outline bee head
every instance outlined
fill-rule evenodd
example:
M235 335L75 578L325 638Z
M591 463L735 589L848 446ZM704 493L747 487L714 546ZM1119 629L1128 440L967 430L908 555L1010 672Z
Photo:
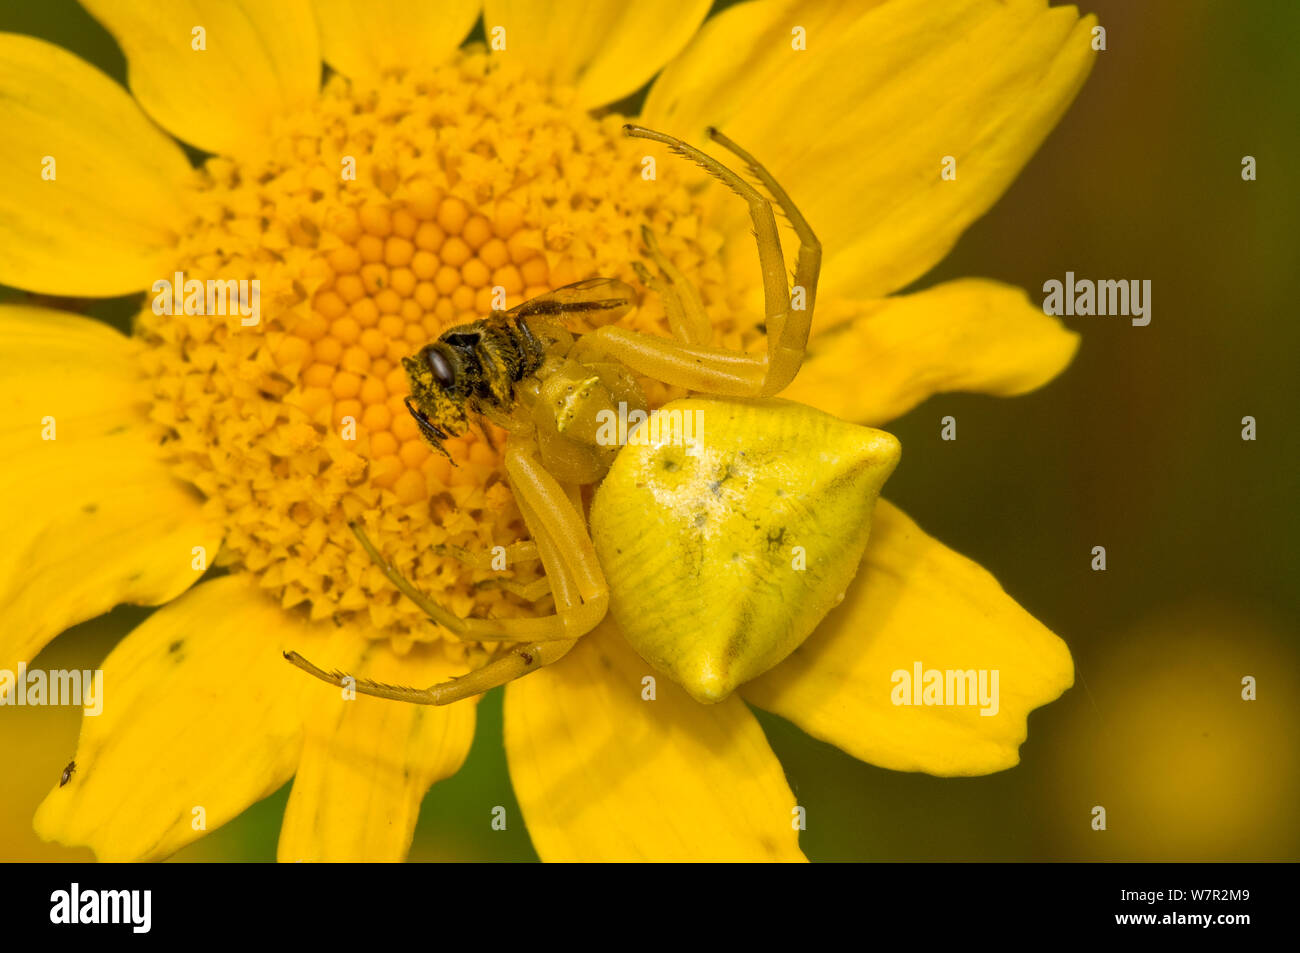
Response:
M443 444L448 437L462 434L468 426L465 410L464 376L457 352L440 340L424 347L415 356L403 358L402 362L410 383L411 395L406 398L406 407L419 426L424 437L436 450L451 459Z

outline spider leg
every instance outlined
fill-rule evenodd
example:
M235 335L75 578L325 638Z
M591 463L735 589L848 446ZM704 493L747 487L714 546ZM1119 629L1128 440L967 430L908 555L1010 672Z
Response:
M431 547L431 551L439 555L449 556L472 568L483 570L494 569L493 562L499 554L492 552L475 551L451 544L442 544ZM538 560L539 555L536 543L531 540L522 540L503 547L507 565Z
M296 652L284 652L285 659L309 674L332 685L350 688L359 694L416 704L443 705L475 696L562 658L576 643L576 639L540 643L524 647L464 676L423 689L405 686L397 686L354 677L336 670L328 672L315 665Z
M543 576L528 583L522 583L509 579L485 579L474 584L476 589L500 589L517 596L529 602L535 602L551 593L551 587L548 579Z
M708 127L707 135L741 159L772 196L778 207L786 217L800 242L796 257L794 277L795 287L805 291L804 327L800 333L799 328L793 329L802 335L798 345L798 362L801 364L813 313L822 255L822 246L807 221L787 193L761 163L745 150L714 127ZM769 324L768 337L781 339L785 336L779 331L774 333Z
M384 560L357 524L351 525L360 543L393 584L433 619L463 639L474 641L500 641L517 643L507 654L462 677L424 689L387 685L359 678L346 682L359 693L422 704L442 705L480 694L561 658L583 636L602 620L608 607L608 589L583 518L566 488L542 467L533 442L524 440L507 447L506 468L518 505L533 536L557 605L557 613L536 618L489 620L460 618L423 594ZM325 682L341 686L351 677L339 672L325 672L295 652L284 653L287 660Z
M748 202L754 228L764 286L767 354L752 355L685 340L677 341L644 335L620 327L603 327L580 339L578 350L602 353L649 377L697 391L728 396L772 396L792 382L802 362L809 332L821 257L820 243L789 197L759 162L716 130L710 130L710 136L745 161L789 219L800 241L795 273L796 286L803 291L797 306L791 297L772 203L741 177L711 157L676 138L635 125L624 126L627 135L665 143L673 152L695 161ZM687 305L679 292L675 306L665 303L671 320L674 306L686 313Z
M698 290L663 253L653 232L648 226L642 226L642 237L652 260L663 276L663 280L656 279L640 261L631 263L642 283L658 293L663 301L670 327L675 337L688 344L708 344L712 334L712 327Z

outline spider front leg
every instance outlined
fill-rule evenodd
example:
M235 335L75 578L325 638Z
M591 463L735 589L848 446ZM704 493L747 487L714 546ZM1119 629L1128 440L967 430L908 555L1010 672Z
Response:
M783 390L795 377L803 360L811 323L821 259L821 245L797 207L766 169L751 155L715 129L708 130L711 137L744 161L788 218L800 241L795 270L795 283L803 292L799 308L792 304L772 203L741 177L716 160L674 137L633 125L624 126L626 134L665 143L673 152L695 161L748 202L757 243L764 288L767 354L751 355L694 342L695 334L677 332L682 342L653 337L618 327L603 327L583 337L578 348L602 353L649 377L692 390L726 396L770 396ZM689 318L699 298L679 293L669 304L670 317L680 310ZM646 241L671 286L685 281L662 267L657 248Z
M583 518L562 485L543 468L531 440L508 445L505 460L507 474L519 508L537 544L537 550L551 584L557 610L554 615L525 619L485 620L460 618L417 590L382 557L358 526L352 526L362 546L394 585L432 618L461 638L472 641L503 641L517 643L507 654L462 677L423 689L389 685L355 678L349 683L358 693L419 704L442 705L477 695L560 659L585 634L602 621L608 606L608 589ZM334 685L343 686L346 674L324 671L295 652L287 652L286 659L311 674Z

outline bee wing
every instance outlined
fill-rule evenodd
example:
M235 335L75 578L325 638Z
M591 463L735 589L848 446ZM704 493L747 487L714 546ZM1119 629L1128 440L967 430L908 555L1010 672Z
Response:
M631 286L618 279L597 277L567 285L524 302L506 313L508 317L545 317L562 321L567 318L582 318L592 327L615 322L625 315L636 305L636 293Z

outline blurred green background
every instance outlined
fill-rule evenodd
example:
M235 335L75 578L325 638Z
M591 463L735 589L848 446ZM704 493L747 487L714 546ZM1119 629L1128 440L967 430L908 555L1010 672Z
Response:
M801 844L813 860L881 859L1300 860L1300 768L1295 737L1300 715L1296 541L1298 530L1296 437L1300 204L1296 160L1300 153L1300 3L1094 0L1109 42L1080 97L1005 197L917 287L960 276L988 276L1026 288L1038 300L1042 283L1072 269L1079 277L1151 279L1152 322L1140 329L1121 318L1066 318L1085 338L1073 367L1046 389L1016 401L960 395L933 398L892 426L906 450L889 495L930 532L991 570L1010 593L1069 643L1077 664L1076 687L1032 717L1020 767L986 778L947 780L866 766L765 713L759 715L810 823ZM501 745L500 690L481 704L476 742L464 770L436 786L424 803L411 857L416 860L536 860L522 827L492 832L484 805L503 805L518 818ZM74 750L81 715L71 708L17 708L0 716L0 860L90 859L91 853L41 843L31 831L31 814ZM124 80L125 62L111 38L71 0L4 1L0 30L44 36ZM272 860L287 788L177 855L177 860ZM93 667L148 610L124 608L69 631L38 658L41 668ZM124 327L131 301L90 303L88 311ZM939 440L939 419L951 413L960 422L957 442ZM1258 678L1258 701L1240 701L1240 679ZM1108 831L1091 830L1091 807L1107 806ZM1089 570L1094 545L1107 547L1107 572ZM1244 415L1258 419L1258 441L1239 438ZM1240 179L1244 155L1257 157L1258 181Z

